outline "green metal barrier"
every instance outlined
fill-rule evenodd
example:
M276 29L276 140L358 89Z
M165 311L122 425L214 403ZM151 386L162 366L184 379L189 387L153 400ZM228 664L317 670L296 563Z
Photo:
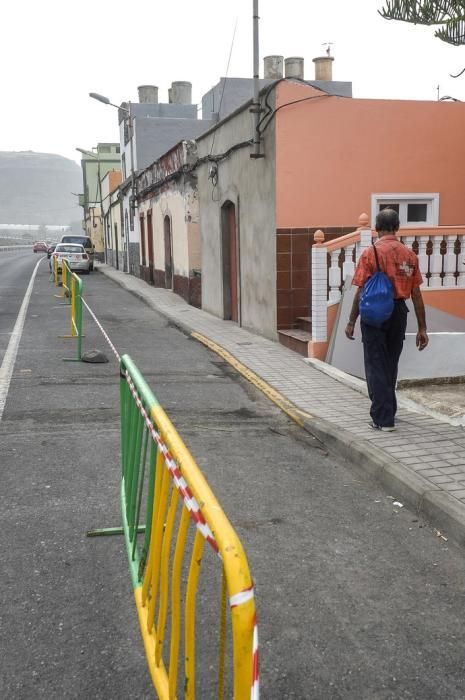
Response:
M218 631L218 659L217 678L218 698L225 698L225 677L231 678L231 692L227 695L237 700L258 699L258 641L253 586L246 557L240 541L194 460L131 358L125 354L120 364L121 438L122 464L121 499L123 526L136 605L150 673L159 698L163 700L175 699L178 686L185 700L193 700L196 696L196 636L215 634L196 611L197 594L205 543L209 544L215 555L214 560L222 574ZM226 618L228 595L231 621L232 649L231 668L226 672ZM209 579L205 582L212 605L219 598ZM91 534L117 534L120 530L114 529ZM180 648L184 653L183 671L180 673ZM184 564L184 555L190 547L190 563ZM194 524L193 538L188 536L189 527ZM169 644L165 642L169 628Z

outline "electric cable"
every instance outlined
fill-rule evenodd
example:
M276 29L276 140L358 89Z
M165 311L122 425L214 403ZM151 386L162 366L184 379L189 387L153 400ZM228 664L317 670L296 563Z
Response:
M226 83L228 79L230 63L235 39L238 22L238 16L236 18L231 45L227 64L226 71L221 94L220 101L218 109L218 115L222 114L221 113L221 109L224 95L225 91ZM215 141L216 135L216 131L215 129L213 136L210 154L212 153Z

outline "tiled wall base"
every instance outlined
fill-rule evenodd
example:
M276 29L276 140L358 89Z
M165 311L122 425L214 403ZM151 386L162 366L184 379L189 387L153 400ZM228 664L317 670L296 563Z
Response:
M317 228L300 229L278 229L276 239L277 269L277 330L296 327L298 317L307 317L311 315L311 252L314 241L314 234ZM347 233L353 232L354 226L323 229L326 241L332 240Z

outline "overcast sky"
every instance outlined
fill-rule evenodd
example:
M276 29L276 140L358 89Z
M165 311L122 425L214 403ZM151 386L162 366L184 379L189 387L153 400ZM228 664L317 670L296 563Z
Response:
M137 85L154 84L160 88L159 101L167 102L167 89L173 80L190 80L193 84L193 96L195 103L225 73L236 19L237 29L229 72L229 76L246 77L252 76L252 0L172 0L168 2L125 0L25 0L3 3L0 49L2 72L2 97L0 150L30 150L55 153L79 160L75 147L90 148L100 141L118 141L117 111L88 98L88 92L93 91L107 95L114 102L137 98ZM260 57L273 54L305 57L305 78L314 78L313 58L323 52L322 42L333 41L333 79L352 81L354 97L400 99L436 100L438 83L441 95L450 95L465 100L465 77L454 80L448 76L465 67L465 49L448 46L434 37L432 29L383 20L377 12L385 0L260 0Z

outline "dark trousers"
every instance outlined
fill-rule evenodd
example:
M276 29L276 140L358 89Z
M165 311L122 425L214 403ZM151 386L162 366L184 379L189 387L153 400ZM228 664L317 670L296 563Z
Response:
M393 426L397 407L395 388L397 380L398 364L402 350L405 337L408 310L404 300L396 300L393 313L389 320L384 323L380 329L361 322L362 339L364 351L364 361L368 392L372 403L370 413L372 420L378 425L384 427Z

